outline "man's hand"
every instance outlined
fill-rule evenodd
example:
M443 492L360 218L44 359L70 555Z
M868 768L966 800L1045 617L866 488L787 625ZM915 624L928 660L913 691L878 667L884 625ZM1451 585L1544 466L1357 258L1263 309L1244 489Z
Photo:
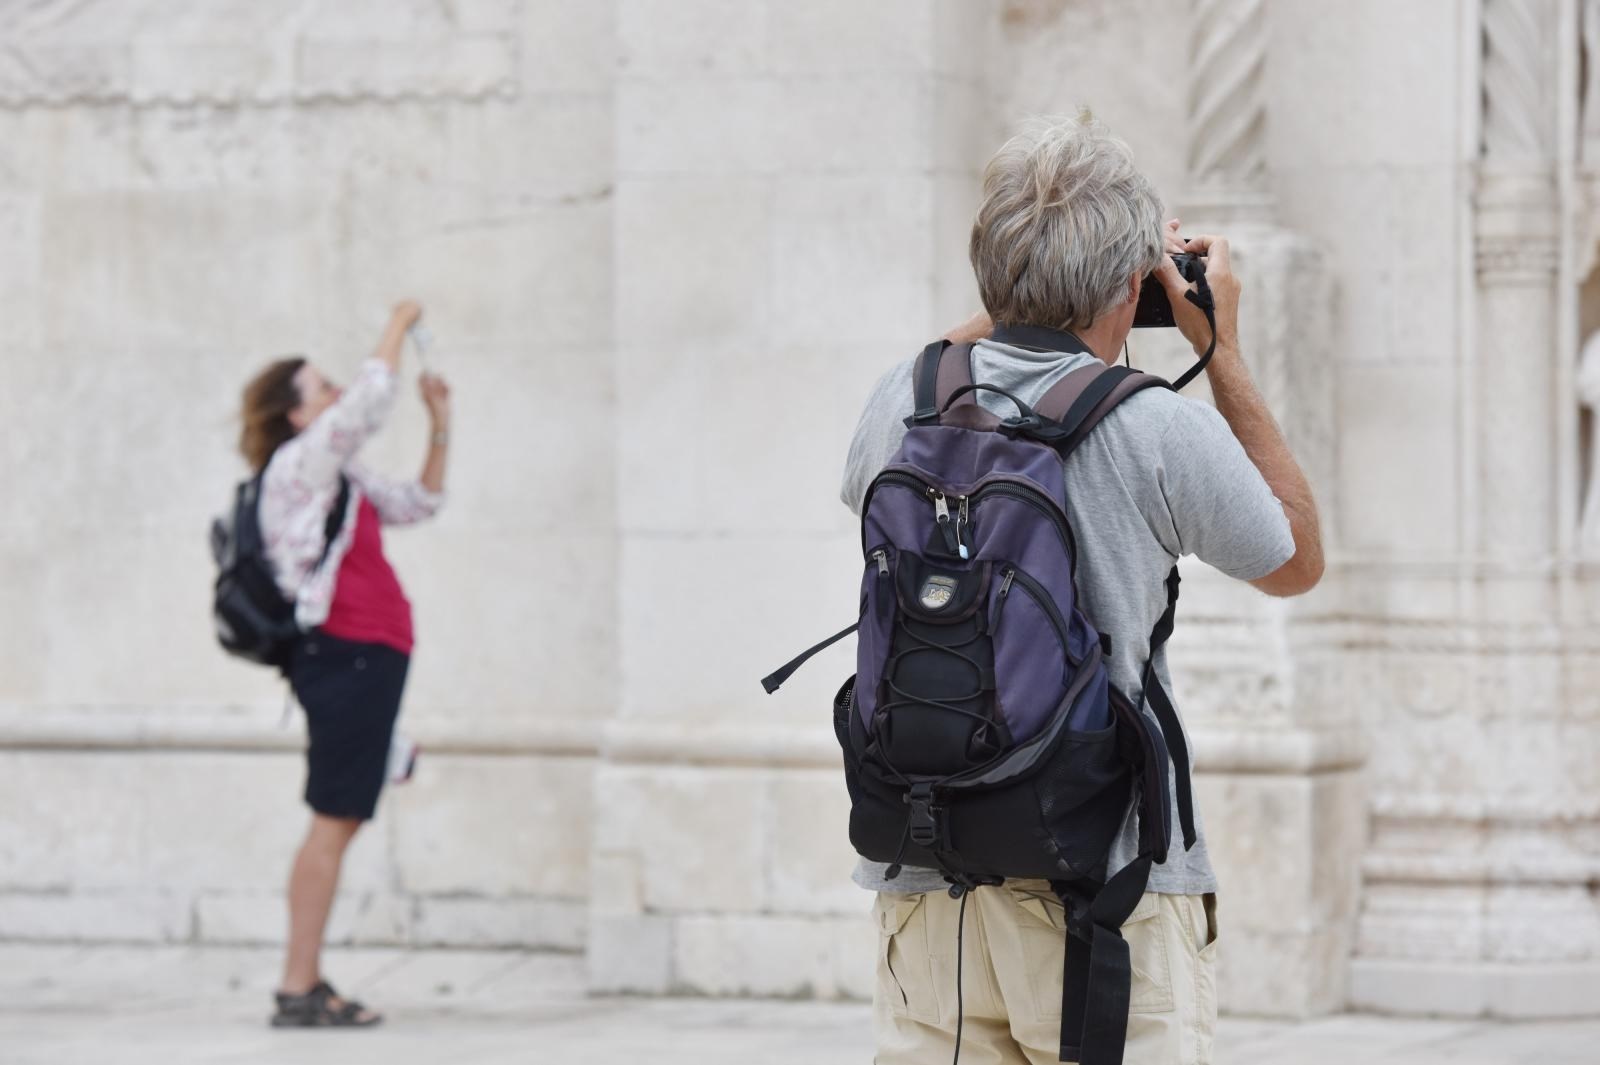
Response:
M425 372L419 379L419 392L429 414L433 427L436 431L447 429L450 421L450 389L448 383L441 376Z
M1216 342L1219 353L1225 350L1236 351L1238 346L1238 307L1241 285L1231 268L1228 241L1221 236L1205 235L1180 243L1176 231L1178 219L1168 223L1166 235L1169 251L1176 243L1179 251L1204 256L1206 269L1205 274L1215 306ZM1203 353L1212 341L1212 332L1203 312L1185 298L1185 293L1196 287L1184 279L1170 258L1164 258L1156 273L1167 294L1179 329L1198 354Z
M988 338L993 332L994 324L989 314L984 311L980 311L965 322L945 334L944 338L954 343L974 343L979 340Z

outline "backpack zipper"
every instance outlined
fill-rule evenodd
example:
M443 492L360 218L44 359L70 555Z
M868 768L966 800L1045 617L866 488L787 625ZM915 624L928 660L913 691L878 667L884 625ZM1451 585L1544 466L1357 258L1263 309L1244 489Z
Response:
M959 497L958 513L968 514L971 506L992 495L1015 499L1035 508L1051 522L1068 553L1074 582L1077 556L1075 537L1064 515L1051 499L1038 490L1006 481L991 481L969 496ZM862 514L867 514L877 489L883 484L896 484L915 490L935 504L936 519L945 493L920 477L901 470L890 469L880 473L870 486L863 503ZM959 549L965 546L955 534L955 529L946 521L939 526L946 531L946 541L953 554L966 558ZM947 501L943 503L946 519L949 513ZM964 518L962 523L970 525L970 518Z
M1081 660L1072 654L1069 637L1069 628L1057 605L1047 590L1035 579L1015 565L1007 565L999 594L1002 599L1007 595L1014 579L1041 608L1061 642L1065 660L1075 669L1079 668Z

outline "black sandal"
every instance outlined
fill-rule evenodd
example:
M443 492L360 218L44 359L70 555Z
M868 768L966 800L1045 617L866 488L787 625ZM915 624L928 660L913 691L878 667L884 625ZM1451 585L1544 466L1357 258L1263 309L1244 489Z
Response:
M272 1027L283 1028L351 1027L369 1027L382 1022L382 1015L369 1012L361 1002L343 999L326 981L321 981L307 993L296 995L275 992L277 1011L270 1021Z

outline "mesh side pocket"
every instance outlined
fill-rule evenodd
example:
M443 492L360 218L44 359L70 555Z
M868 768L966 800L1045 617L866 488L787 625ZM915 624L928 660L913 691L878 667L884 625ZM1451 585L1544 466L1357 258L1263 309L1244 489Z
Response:
M1115 727L1066 739L1033 780L1044 828L1063 873L1078 877L1097 876L1122 825L1132 794L1132 775L1120 751Z
M851 734L851 717L855 710L855 690L856 676L852 675L842 685L833 700L833 728L842 752L847 790L853 807L860 801L859 782L860 764L855 752Z

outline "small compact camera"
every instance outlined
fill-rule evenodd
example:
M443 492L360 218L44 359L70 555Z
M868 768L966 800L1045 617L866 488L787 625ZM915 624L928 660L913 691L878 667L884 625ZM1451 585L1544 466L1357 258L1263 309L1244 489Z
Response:
M1176 325L1173 309L1164 288L1153 271L1142 284L1133 322L1133 327L1171 327ZM1205 275L1205 258L1191 253L1182 253L1171 256L1179 272L1187 282L1199 282Z

